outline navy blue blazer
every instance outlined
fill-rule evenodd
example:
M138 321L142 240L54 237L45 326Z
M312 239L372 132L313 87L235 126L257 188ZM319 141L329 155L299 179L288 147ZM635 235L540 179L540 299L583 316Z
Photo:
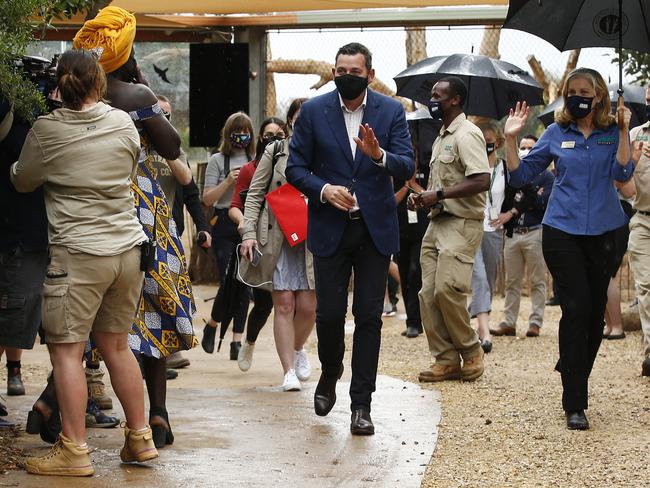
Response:
M414 172L414 157L410 135L403 108L398 101L368 89L366 104L362 124L368 123L374 131L380 146L386 153L386 167L378 166L358 148L353 158L337 90L306 101L302 106L291 140L286 175L288 181L308 197L308 248L315 256L328 257L336 252L349 219L348 213L320 201L321 190L326 183L348 187L354 191L363 217L375 246L381 254L388 255L399 252L399 233L395 199L391 177L403 180L409 180Z

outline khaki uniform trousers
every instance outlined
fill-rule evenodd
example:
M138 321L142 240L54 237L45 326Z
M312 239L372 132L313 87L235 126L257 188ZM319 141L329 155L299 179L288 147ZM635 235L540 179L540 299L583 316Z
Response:
M419 296L422 322L429 344L429 348L437 363L444 365L458 365L461 358L470 359L480 353L480 343L477 334L470 325L470 318L467 305L467 299L471 289L471 281L474 258L480 245L483 232L483 221L466 219L444 214L431 220L423 239L421 252L422 286Z
M542 328L545 307L546 291L546 274L547 270L542 251L542 227L526 233L514 233L512 238L506 237L504 249L505 283L505 294L504 323L509 326L516 327L519 312L523 278L527 267L531 296L531 313L529 317L529 325L535 325Z
M645 348L644 353L645 357L650 357L650 216L643 215L637 212L632 219L630 223L630 234L628 247L630 264L635 280L636 291L638 299L638 307L644 338L644 344Z

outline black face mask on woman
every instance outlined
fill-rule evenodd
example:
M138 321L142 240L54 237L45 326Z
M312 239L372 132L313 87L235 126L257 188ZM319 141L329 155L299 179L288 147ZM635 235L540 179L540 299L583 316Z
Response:
M353 100L360 96L363 91L368 87L368 77L362 77L349 74L337 76L334 79L335 84L343 100Z
M592 103L595 97L584 97L576 95L572 95L567 98L566 106L569 112L574 118L579 119L586 117L592 110Z

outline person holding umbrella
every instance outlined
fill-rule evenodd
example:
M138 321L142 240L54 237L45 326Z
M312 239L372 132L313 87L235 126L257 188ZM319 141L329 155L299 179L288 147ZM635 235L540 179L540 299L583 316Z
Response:
M569 74L562 90L564 106L527 156L520 160L518 153L517 137L525 125L530 112L526 103L517 103L505 123L506 157L512 187L523 187L555 160L557 175L543 222L542 247L547 266L559 288L562 313L559 330L559 346L560 358L555 368L561 375L563 388L562 403L569 429L588 430L589 423L584 411L588 406L588 381L602 338L602 328L615 244L615 230L628 221L620 205L614 183L628 181L634 172L629 139L630 110L620 104L617 110L619 125L611 114L611 103L606 84L598 71L579 67Z

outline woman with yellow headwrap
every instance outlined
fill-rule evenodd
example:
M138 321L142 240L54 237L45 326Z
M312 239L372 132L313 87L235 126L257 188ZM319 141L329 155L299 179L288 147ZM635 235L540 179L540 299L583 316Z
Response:
M194 347L198 344L192 328L192 319L195 309L183 248L174 224L171 211L173 194L166 195L160 182L161 173L170 172L166 160L176 160L180 152L180 137L162 113L155 94L148 88L137 66L133 52L136 24L135 17L124 9L110 6L101 10L95 19L86 22L74 38L74 48L101 49L100 63L108 74L107 97L112 105L129 113L139 131L141 139L141 155L136 179L132 185L135 197L137 213L146 235L157 244L155 259L150 270L145 273L145 284L129 340L130 346L135 353L142 355L146 383L150 401L150 421L156 446L161 447L174 442L166 409L166 357L177 351Z

